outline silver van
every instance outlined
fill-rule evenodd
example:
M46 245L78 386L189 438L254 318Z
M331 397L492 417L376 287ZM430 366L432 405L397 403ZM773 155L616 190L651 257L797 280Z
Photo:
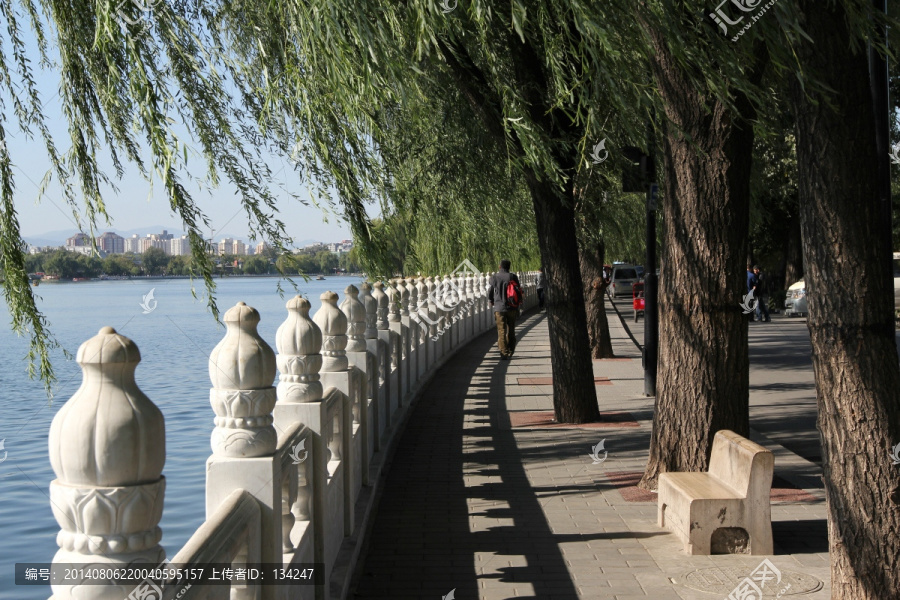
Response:
M633 265L619 264L613 266L611 281L609 288L609 292L612 298L616 298L619 296L631 296L633 284L640 281L637 267Z

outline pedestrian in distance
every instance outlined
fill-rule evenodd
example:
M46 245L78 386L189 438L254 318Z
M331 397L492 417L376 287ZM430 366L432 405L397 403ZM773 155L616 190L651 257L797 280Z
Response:
M764 274L762 274L758 265L754 265L753 270L756 280L756 284L754 296L758 301L756 309L756 321L770 322L771 321L767 304L767 291L766 286L767 282Z
M499 271L492 276L488 293L488 297L494 313L498 336L498 346L501 356L501 360L509 360L514 353L516 344L515 331L515 324L523 298L518 278L515 274L510 272L511 262L506 259L500 261Z
M542 268L539 268L537 277L536 288L538 297L539 305L539 309L542 313L545 309L545 288L546 280Z

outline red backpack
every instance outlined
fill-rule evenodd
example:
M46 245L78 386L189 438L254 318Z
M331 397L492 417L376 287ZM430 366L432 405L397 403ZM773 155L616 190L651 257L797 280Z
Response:
M505 305L508 310L518 310L521 306L523 302L523 294L518 282L511 279L507 285L505 295Z

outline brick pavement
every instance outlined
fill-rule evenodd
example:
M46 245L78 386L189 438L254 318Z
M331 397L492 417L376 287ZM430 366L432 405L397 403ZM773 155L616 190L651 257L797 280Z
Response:
M499 360L492 334L485 334L449 360L420 395L387 466L367 543L356 570L355 598L441 599L454 589L455 600L519 598L704 599L727 598L737 581L751 573L764 558L732 555L692 557L684 554L676 537L656 525L655 495L634 488L648 456L653 399L644 397L640 354L613 311L609 314L616 355L626 360L594 361L594 375L610 380L597 382L601 411L616 414L608 427L549 426L539 411L552 411L548 332L544 315L535 312L520 320L516 356L509 362ZM823 599L830 597L825 510L819 468L754 432L753 438L776 452L776 475L772 513L776 555L768 557L792 585L785 597ZM591 458L592 448L603 439L607 456L599 465ZM706 582L715 593L696 590L697 582ZM780 590L769 586L764 597L773 599ZM795 594L803 589L815 587L821 582L816 592Z

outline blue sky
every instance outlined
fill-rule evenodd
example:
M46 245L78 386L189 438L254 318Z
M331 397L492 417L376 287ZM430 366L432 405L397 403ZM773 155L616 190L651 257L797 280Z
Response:
M49 166L42 140L29 137L19 130L8 98L3 98L7 147L12 161L15 181L15 204L23 236L38 236L42 233L76 227L71 209L65 202L55 182L51 184L40 203L36 203L39 186ZM321 209L289 198L287 191L308 199L309 195L287 157L271 156L267 161L275 177L271 188L281 200L278 205L280 219L285 223L288 235L298 242L304 240L334 241L351 238L349 226L334 214L327 214ZM126 165L127 169L122 179L116 182L119 191L107 190L104 195L111 224L98 223L101 232L106 227L126 230L161 225L174 230L183 230L182 222L170 209L159 180L153 188L132 165ZM233 187L223 182L218 189L202 189L185 178L184 183L202 211L209 217L218 238L219 232L239 235L246 240L250 229ZM49 126L59 151L64 152L69 148L69 137L58 94L58 77L55 72L42 69L34 59L35 78L44 103ZM205 162L192 156L188 164L196 166L197 172L189 173L193 179L205 176ZM107 175L115 175L108 160L103 162ZM186 131L181 128L180 135L186 136Z

